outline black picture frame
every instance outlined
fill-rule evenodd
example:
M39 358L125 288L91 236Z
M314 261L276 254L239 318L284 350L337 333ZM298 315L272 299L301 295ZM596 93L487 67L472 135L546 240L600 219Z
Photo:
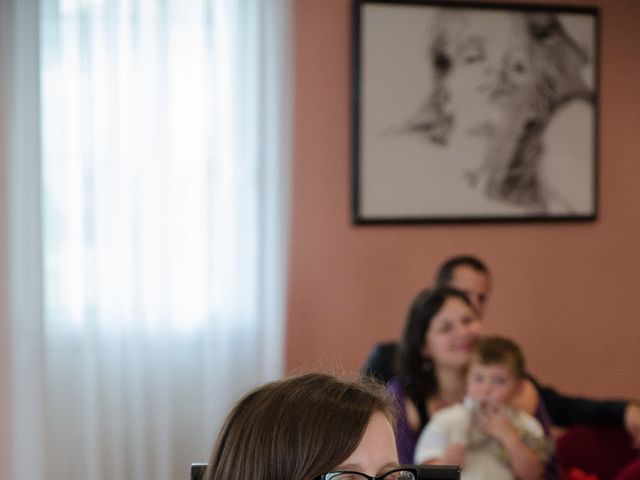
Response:
M598 198L599 11L598 7L424 0L355 0L353 4L353 101L352 217L354 224L398 224L476 222L587 221L597 220Z

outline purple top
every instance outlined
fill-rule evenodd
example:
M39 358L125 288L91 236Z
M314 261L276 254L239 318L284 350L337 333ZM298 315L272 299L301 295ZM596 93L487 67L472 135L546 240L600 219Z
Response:
M401 377L393 377L388 384L388 388L392 394L397 412L396 435L396 444L399 462L402 464L413 464L414 455L417 442L420 432L416 432L412 430L408 423L405 405L405 399L404 388L407 382Z

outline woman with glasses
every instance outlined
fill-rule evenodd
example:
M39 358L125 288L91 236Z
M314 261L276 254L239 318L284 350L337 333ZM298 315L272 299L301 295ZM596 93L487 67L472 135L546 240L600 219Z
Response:
M387 395L383 388L375 385L346 381L324 374L307 374L271 383L256 389L240 400L231 412L221 430L213 450L205 476L206 480L421 480L420 469L400 468L396 452L393 415ZM459 478L448 471L441 478Z

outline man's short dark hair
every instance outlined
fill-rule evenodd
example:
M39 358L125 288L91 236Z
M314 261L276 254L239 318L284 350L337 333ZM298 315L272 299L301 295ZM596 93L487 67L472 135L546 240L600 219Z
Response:
M476 257L469 255L458 255L460 256L455 256L448 259L442 264L438 271L435 282L437 286L449 285L453 279L453 274L456 267L461 266L465 266L489 276L489 270L485 263Z

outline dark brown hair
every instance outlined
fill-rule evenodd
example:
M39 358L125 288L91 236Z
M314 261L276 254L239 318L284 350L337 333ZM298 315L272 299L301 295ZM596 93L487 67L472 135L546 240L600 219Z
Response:
M393 425L393 417L386 390L379 384L345 381L330 375L316 373L298 376L268 384L252 391L239 401L229 415L219 434L203 480L309 480L334 468L344 461L359 445L372 414L378 411L384 413Z
M488 336L480 339L474 344L472 352L472 360L483 365L504 365L509 367L518 378L525 378L525 362L524 357L518 345L508 338L497 336Z
M455 269L460 266L468 267L475 271L483 274L488 278L491 276L488 268L484 262L478 258L470 255L459 255L447 259L440 267L436 275L435 282L437 286L445 286L450 284L453 280Z
M477 315L477 311L464 293L451 287L441 286L434 289L427 289L422 291L416 296L411 305L408 313L402 338L399 344L397 363L397 370L406 380L405 392L417 405L430 398L438 392L438 386L433 365L429 363L429 367L425 369L425 362L430 360L423 358L423 352L426 334L429 329L432 320L449 298L457 298L466 305Z

